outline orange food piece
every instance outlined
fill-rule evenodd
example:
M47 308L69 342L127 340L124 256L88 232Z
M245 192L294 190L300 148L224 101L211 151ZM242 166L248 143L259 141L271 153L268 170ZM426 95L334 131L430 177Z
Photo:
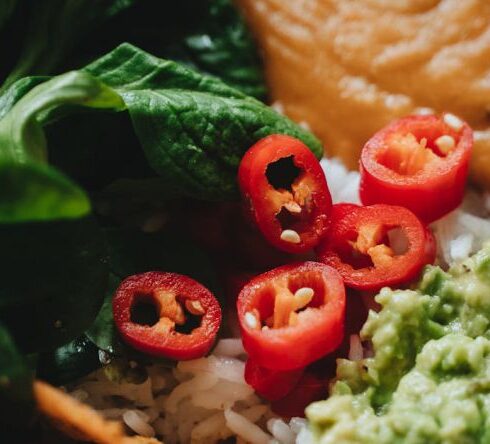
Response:
M36 400L38 409L42 415L49 419L52 425L67 435L75 439L101 444L161 444L161 442L153 438L140 437L138 436L130 437L126 436L122 424L118 422L105 419L102 415L92 408L73 398L61 390L41 381L35 381L34 386L34 393Z
M419 111L450 112L465 119L476 130L471 172L477 182L490 187L490 121L488 113L490 100L490 3L486 0L419 0L403 1L381 0L238 0L262 49L271 98L289 116L298 122L306 122L324 143L328 154L341 157L350 168L356 169L361 148L373 134L394 119Z

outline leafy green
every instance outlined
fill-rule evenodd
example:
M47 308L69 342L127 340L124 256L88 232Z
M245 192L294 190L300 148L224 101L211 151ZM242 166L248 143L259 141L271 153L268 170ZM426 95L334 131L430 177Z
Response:
M126 41L132 42L156 55L180 61L204 72L218 76L226 82L250 95L263 99L265 95L265 88L260 61L254 44L242 18L230 0L181 0L177 2L163 2L159 0L45 0L19 0L21 13L14 18L15 26L4 36L13 42L22 41L21 47L12 53L18 58L4 84L4 88L26 75L43 75L54 74L81 66L89 59L93 59ZM5 0L5 5L0 5L0 26L12 13L15 0Z
M164 6L160 0L152 0L138 3L126 11L104 30L104 34L112 33L108 50L123 42L129 42L157 56L181 62L196 70L219 77L223 81L247 94L264 100L266 92L261 63L253 41L243 19L231 0L182 0L178 2L167 2Z
M104 239L98 226L90 216L91 206L86 192L73 181L73 176L94 193L105 187L106 195L124 200L125 192L138 199L144 194L154 199L187 195L210 200L222 200L237 196L236 173L242 154L260 138L272 133L286 133L302 139L317 155L321 155L321 145L315 137L261 103L213 77L203 75L174 62L157 58L126 43L88 66L85 71L75 71L46 80L42 78L23 79L13 84L0 99L0 216L0 240L4 252L0 264L6 276L0 288L0 318L11 330L22 349L28 351L51 350L76 338L92 325L88 333L92 341L107 352L116 345L109 299L99 313L108 273ZM185 237L108 230L110 270L118 278L152 269L159 269L187 274L212 287L205 265L210 261L185 242ZM57 129L57 122L81 111L64 130L64 135L56 139L56 131L48 131L51 141L56 141L55 149L48 148L44 128ZM101 137L90 127L91 122L107 125ZM130 116L135 136L125 124ZM120 138L129 140L129 145L119 144ZM75 122L87 125L77 127Z
M237 12L230 0L213 0L208 8L209 14L204 21L200 21L201 25L197 31L184 39L182 46L186 49L193 66L218 77L228 84L251 96L261 99L265 99L266 93L261 64L258 58L254 43L242 18Z
M28 77L21 79L14 84L9 88L2 94L0 96L0 118L1 120L4 116L15 104L19 100L32 89L36 86L50 79L47 77L37 76L39 77Z
M308 145L316 155L321 156L321 144L313 135L258 101L225 84L218 79L202 75L174 62L157 58L129 44L123 44L107 55L88 66L86 70L117 91L123 99L130 113L137 136L153 169L180 190L181 194L207 200L217 200L230 199L237 195L236 174L239 162L245 151L259 139L273 133L289 134L300 139Z
M87 336L83 335L82 336L52 351L40 355L37 368L37 376L41 379L56 385L66 384L71 382L90 373L100 367L99 350Z
M109 262L112 273L122 279L132 275L148 271L164 271L180 273L187 275L210 287L214 287L216 283L216 278L210 259L206 253L189 240L186 235L173 228L162 232L148 233L137 230L121 228L110 228L105 230L106 237L109 247Z
M5 113L0 121L0 223L9 223L23 221L47 220L82 217L90 212L90 203L84 191L59 171L46 164L47 158L46 142L41 124L42 118L50 111L68 105L82 105L87 107L121 109L123 105L119 96L109 88L86 73L78 72L69 72L35 86L14 104L12 104L19 92L25 92L26 83L29 87L37 83L37 79L14 85L4 100L4 105L10 105L11 109Z
M0 288L0 319L9 329L22 349L26 351L50 350L79 336L91 325L99 310L105 290L108 271L106 247L100 228L92 218L88 216L80 219L26 223L4 224L0 225L0 241L3 253L0 258L0 267L2 271L2 284Z
M114 323L112 308L112 299L115 292L121 281L121 278L116 276L111 273L109 276L109 282L103 304L94 322L86 332L86 336L100 349L111 354L118 352L121 347L121 342L118 336L117 330Z
M17 349L12 338L6 329L0 323L0 428L3 432L7 429L27 423L33 413L34 403L32 387L32 374L26 362Z
M5 81L4 88L21 78L28 75L43 75L55 73L58 67L77 44L80 38L87 34L99 24L104 22L132 4L134 0L57 0L29 1L23 0L28 4L29 18L22 28L22 32L25 37L24 45L18 56L17 64Z

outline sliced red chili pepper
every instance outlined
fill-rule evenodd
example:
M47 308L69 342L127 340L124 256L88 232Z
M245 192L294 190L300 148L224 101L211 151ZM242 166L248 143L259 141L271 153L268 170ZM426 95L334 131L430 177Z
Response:
M211 292L193 279L176 273L148 272L128 277L122 282L113 297L113 311L115 324L124 341L144 353L180 360L200 358L209 351L213 344L221 322L221 310L218 302Z
M473 140L472 129L465 123L449 113L439 117L431 115L405 117L392 123L377 133L367 142L362 151L360 162L361 181L360 186L360 198L365 205L383 203L404 206L413 212L426 223L436 220L457 207L463 198Z
M252 359L248 359L245 366L245 379L248 384L253 387L256 392L265 399L272 401L280 399L286 396L296 385L300 379L303 373L303 369L284 371L271 370L260 366Z
M418 218L409 210L402 207L381 204L372 206L352 208L349 212L333 210L330 228L317 250L320 261L335 268L342 276L346 285L353 288L363 290L377 290L385 286L395 285L409 281L416 277L423 266L433 260L434 240Z
M284 135L271 135L259 141L247 151L240 164L238 178L242 194L258 227L269 243L286 252L295 253L305 252L317 245L326 228L331 204L331 199L324 173L318 161L310 150L300 140Z
M342 342L345 304L345 289L340 275L331 267L315 262L285 265L258 276L245 285L238 297L237 308L243 344L250 357L260 366L276 370L289 370L301 368L334 350Z
M307 406L313 402L325 399L328 393L328 384L326 380L320 378L314 374L308 371L306 371L298 383L286 397L272 403L271 407L273 412L280 416L285 418L300 417L305 417L304 411Z

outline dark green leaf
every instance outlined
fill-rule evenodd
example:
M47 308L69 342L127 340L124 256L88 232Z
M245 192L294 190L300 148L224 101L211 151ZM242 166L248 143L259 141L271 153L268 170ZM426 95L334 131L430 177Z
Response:
M6 329L0 323L0 431L24 425L27 425L34 411L34 404L32 386L32 373L26 362L17 349L11 337Z
M16 82L1 95L0 96L0 119L2 119L7 112L26 94L32 89L36 86L50 79L47 77L37 76L39 77L28 77L21 79Z
M230 85L249 95L261 99L265 97L266 92L261 63L255 46L242 18L231 0L183 0L163 4L160 0L148 0L144 2L137 2L134 6L123 13L102 30L107 51L124 42L129 42L159 57L179 61L199 71L214 75ZM100 47L100 34L97 40L93 42L92 47Z
M140 194L144 199L157 194L161 200L170 196L167 187L157 183L163 180L157 176L155 171L150 167L132 127L131 120L127 112L114 113L106 110L94 113L91 109L83 112L70 115L51 123L45 127L51 165L60 169L71 178L81 185L90 195L96 195L110 185L107 193L120 195L122 200L128 201L132 195ZM66 140L70 140L70 149L66 149Z
M18 82L10 88L2 99L4 107L11 107L0 120L0 222L9 223L20 221L48 220L80 217L90 213L90 203L84 192L63 174L46 164L47 157L45 137L40 121L55 110L71 105L82 105L86 107L120 109L124 106L119 96L112 90L86 73L78 72L71 72L37 85L27 92L27 88L37 84L38 78Z
M99 358L99 350L90 339L84 335L50 352L47 352L40 355L37 370L37 376L41 379L56 385L60 385L70 383L79 378L87 375L101 366Z
M0 318L10 330L21 348L26 351L49 350L61 345L79 336L91 325L99 310L105 290L107 275L106 253L104 240L97 224L90 218L71 220L30 223L2 224L0 228L0 242L3 254L0 259L0 267L2 271L2 284L0 288Z
M206 253L197 247L183 235L174 230L166 232L147 233L137 230L116 228L106 229L106 236L109 247L109 260L111 272L122 279L135 274L150 271L163 271L174 272L188 275L212 289L217 281L210 259Z
M4 88L21 78L28 75L42 75L53 74L70 51L79 44L79 40L85 36L98 25L131 5L133 0L44 0L29 2L27 23L18 24L22 34L17 37L24 37L24 45L18 57L17 64L4 83Z
M163 2L159 0L42 0L24 0L19 14L14 18L15 26L8 30L6 37L16 44L23 39L23 44L11 54L19 58L5 83L4 88L24 76L54 74L81 66L88 60L95 58L124 42L131 42L158 56L177 60L194 68L221 78L227 83L250 95L262 99L266 96L261 64L254 44L242 18L230 0L181 0L177 2ZM0 24L12 13L14 0L5 0L4 10L0 5Z
M183 59L183 63L187 60L198 69L216 76L228 84L242 91L248 95L261 99L265 98L266 92L261 63L257 55L254 43L242 18L234 6L231 0L211 0L209 4L206 15L200 20L198 29L183 39L181 45L188 57Z
M86 70L119 92L129 110L136 131L151 166L161 175L172 181L182 194L208 200L230 199L237 195L236 175L239 162L245 151L259 139L273 133L289 134L303 140L317 156L321 156L322 150L321 144L313 135L259 102L226 85L216 78L204 76L173 62L159 59L125 43L106 56L88 66Z
M102 306L94 322L86 332L86 336L100 349L110 354L114 354L120 351L121 345L117 330L114 323L112 308L112 300L115 292L121 281L122 280L111 273L109 277L108 289Z

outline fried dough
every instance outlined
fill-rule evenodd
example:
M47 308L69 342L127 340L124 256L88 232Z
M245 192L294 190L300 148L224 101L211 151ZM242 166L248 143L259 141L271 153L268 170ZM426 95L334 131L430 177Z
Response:
M273 101L284 109L285 113L298 122L305 121L323 141L328 155L341 157L349 167L356 169L360 150L367 139L393 119L419 111L451 112L467 120L476 131L471 175L477 182L490 188L490 1L484 0L238 0L263 52L267 78Z

